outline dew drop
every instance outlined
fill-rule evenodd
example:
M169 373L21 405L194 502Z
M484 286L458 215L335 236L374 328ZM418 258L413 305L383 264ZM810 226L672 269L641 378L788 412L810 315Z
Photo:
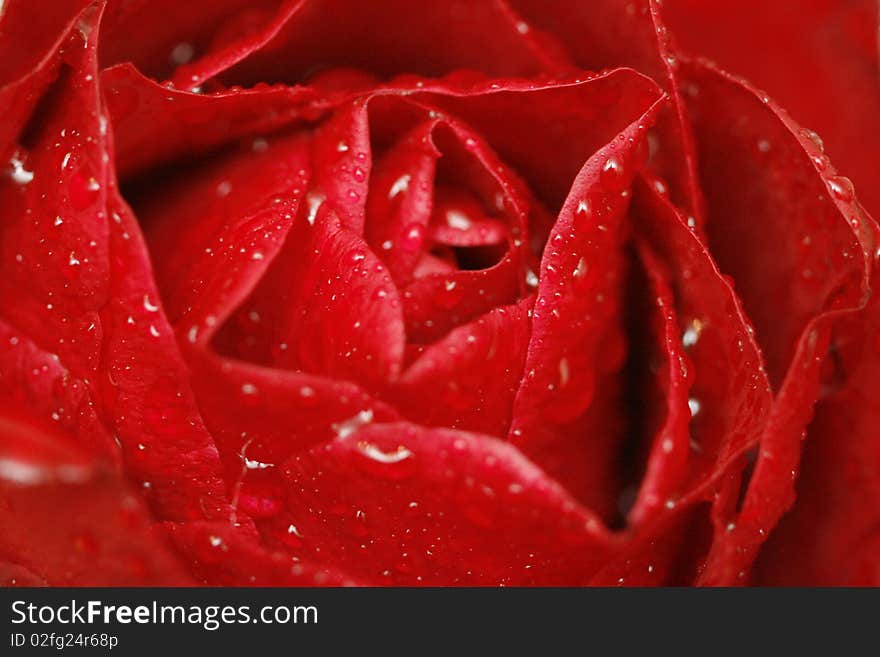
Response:
M454 280L446 280L443 284L443 289L441 294L437 295L435 302L440 307L448 310L454 308L461 302L464 297L465 293L464 289Z
M832 195L838 200L844 202L851 202L855 196L854 186L848 177L841 176L828 177L827 184Z
M331 425L333 430L339 438L344 438L354 433L364 426L372 422L374 414L370 408L359 412L354 416L340 423L335 423Z
M23 160L16 155L14 155L10 160L11 171L9 175L14 182L21 185L25 185L31 182L34 177L34 172L26 169Z
M682 336L682 345L686 348L690 348L697 344L698 341L703 328L703 322L698 319L694 319L686 329Z
M816 149L820 152L824 152L824 145L823 141L819 135L815 131L808 129L804 129L800 132L802 136L813 144Z
M80 172L76 172L70 177L69 196L71 203L75 209L82 210L92 205L97 199L100 185L94 177L84 176Z
M606 160L602 167L600 174L600 179L601 183L611 189L617 189L623 185L625 172L623 163L615 154Z
M408 190L411 179L411 175L407 174L404 174L397 179L392 185L389 191L388 198L390 199L395 197L399 194Z
M535 272L528 268L525 275L525 279L526 285L530 288L537 288L539 285L539 279Z
M425 228L423 224L417 223L413 223L406 227L405 230L401 246L408 251L415 251L421 248L425 234Z
M471 228L472 224L471 220L462 212L454 209L451 209L446 212L446 222L448 226L457 230L465 231Z
M244 460L245 467L250 470L263 470L269 468L274 467L274 464L262 462L254 459L249 459L245 457Z
M323 195L311 192L307 195L308 211L307 220L310 225L314 225L318 211L325 199Z
M143 305L145 309L149 312L156 312L159 310L159 306L153 303L150 299L149 295L145 294L143 298Z
M362 441L358 443L357 447L360 452L369 458L380 463L387 464L395 464L410 458L412 456L412 452L403 446L399 446L395 451L386 452L371 443Z

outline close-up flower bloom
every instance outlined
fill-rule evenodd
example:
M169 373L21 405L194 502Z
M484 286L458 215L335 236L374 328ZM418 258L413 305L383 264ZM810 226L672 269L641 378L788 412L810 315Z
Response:
M709 586L880 585L880 302L875 291L880 240L880 63L875 0L258 0L0 0L0 581L7 585Z

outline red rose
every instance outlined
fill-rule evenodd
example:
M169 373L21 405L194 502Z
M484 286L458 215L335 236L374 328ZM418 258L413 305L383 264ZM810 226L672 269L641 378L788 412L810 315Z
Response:
M880 306L869 293L880 241L869 212L880 212L876 2L741 2L658 0L434 2L320 0L259 2L6 0L0 20L0 149L7 166L0 187L0 568L8 584L274 584L457 585L880 584L880 406L870 391L880 368Z

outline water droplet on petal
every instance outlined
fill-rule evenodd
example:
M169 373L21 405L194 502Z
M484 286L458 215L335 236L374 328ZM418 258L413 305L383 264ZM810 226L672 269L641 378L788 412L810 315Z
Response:
M149 295L145 294L143 298L143 305L145 309L149 312L156 312L159 310L159 306L153 303L150 299Z
M686 329L682 336L682 343L684 347L689 348L697 344L698 341L703 328L703 322L698 319L694 319Z
M307 220L310 225L314 225L316 217L320 207L326 198L322 195L311 191L307 196L308 210Z
M398 463L412 456L412 452L403 446L399 446L396 450L388 452L383 451L371 443L361 441L357 447L360 452L369 458L380 463L389 464Z
M829 189L832 195L838 200L844 202L849 202L853 200L855 196L855 192L854 187L850 179L842 176L835 176L828 178L827 183Z
M415 463L412 452L402 444L391 450L385 450L370 442L362 441L357 444L357 452L364 457L360 466L371 475L389 479L402 479L413 475L415 471Z
M275 464L262 462L254 459L250 459L245 456L244 461L245 467L250 470L261 470L269 468L274 467Z
M332 429L339 438L344 438L354 433L364 426L372 422L373 418L373 412L370 408L359 412L354 416L342 422L332 424Z
M819 152L824 152L824 145L823 141L819 135L815 131L808 129L803 129L800 134L806 139L812 143Z
M86 176L77 171L70 177L69 196L71 203L75 209L80 210L86 209L90 206L97 200L100 187L100 185L94 177Z
M577 216L584 218L589 218L592 213L591 204L585 199L581 199L578 203L577 207L575 211Z
M23 160L16 155L13 155L10 160L11 171L9 175L14 182L21 185L25 185L31 182L34 177L34 172L26 169Z
M462 211L451 209L446 212L446 222L449 227L459 230L465 231L471 228L472 224L471 220Z
M390 199L395 197L399 194L408 190L409 184L411 180L411 175L408 174L404 174L397 179L392 185L389 191L388 198Z
M611 189L618 189L624 184L625 172L624 165L618 156L614 155L606 160L602 167L600 174L600 179L601 183Z
M416 251L421 248L425 234L425 225L418 223L413 223L405 228L403 240L401 246L407 250L412 251Z

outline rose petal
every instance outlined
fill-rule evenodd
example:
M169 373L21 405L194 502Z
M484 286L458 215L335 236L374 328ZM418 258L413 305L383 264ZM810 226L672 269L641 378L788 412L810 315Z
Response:
M245 457L258 463L278 465L294 454L331 439L352 424L396 420L397 414L385 404L371 397L354 384L303 373L268 368L207 354L192 360L193 379L201 407L226 464L227 475L232 491L242 478ZM256 467L248 470L263 470L268 469Z
M153 280L145 245L129 209L119 200L114 188L113 215L121 221L111 232L111 301L100 313L104 330L104 355L100 380L107 419L122 443L130 476L141 482L159 517L170 520L213 518L229 512L217 449L203 422L188 382L186 365L179 351L173 330L159 304L159 293Z
M128 585L178 586L189 584L191 580L167 546L151 532L148 513L136 496L110 467L100 464L74 439L3 400L0 418L0 521L4 529L0 534L0 551L14 564L16 580L24 572L43 583L59 586L111 586Z
M757 583L765 585L880 585L880 573L876 568L876 542L880 504L880 456L877 448L880 408L871 392L880 361L880 344L876 341L880 326L880 305L875 298L861 314L840 323L832 338L833 358L839 371L836 375L838 388L828 387L816 406L815 416L809 425L797 488L797 504L783 519L762 550L756 565Z
M405 285L410 279L425 249L425 235L431 213L436 162L441 155L433 140L436 121L420 124L380 156L370 174L371 191L367 207L366 238L372 249L381 255L397 285Z
M372 425L291 459L283 468L288 484L287 515L277 521L274 537L302 559L321 558L372 584L425 585L473 585L582 584L607 555L614 542L599 529L599 522L511 446L486 436L403 424Z
M217 35L229 34L230 38L223 39L222 47L234 39L233 35L247 35L247 27L271 22L273 12L281 3L276 0L256 0L243 9L240 0L218 0L190 2L182 6L170 0L152 0L148 2L131 2L127 0L108 0L101 49L101 67L106 68L123 62L131 62L147 75L161 80L170 78L175 67L211 52L213 43ZM253 46L244 39L243 47Z
M629 66L652 77L663 86L671 101L658 116L652 140L656 139L652 162L669 184L672 198L702 225L702 203L693 138L678 86L678 55L664 21L660 0L638 0L624 3L617 0L592 0L588 2L569 2L565 0L510 0L525 19L551 33L560 40L574 61L583 68L591 70L623 66Z
M60 362L57 355L49 354L34 343L31 339L4 322L0 320L0 395L4 395L44 421L53 421L62 429L76 435L78 444L100 455L109 463L118 463L120 455L117 444L104 426L90 388L87 382L71 374Z
M94 80L96 32L88 32L98 19L94 13L85 12L66 40L62 72L50 91L64 101L47 108L32 121L27 134L17 136L22 147L13 158L10 169L0 180L0 206L3 218L0 241L0 295L4 300L4 316L46 350L58 354L67 369L80 378L95 379L102 331L97 313L107 300L108 258L106 240L108 225L106 210L108 167L103 157L107 149L97 85Z
M174 72L173 82L177 87L188 88L200 85L210 78L230 68L249 55L267 44L301 8L303 0L286 0L267 10L250 7L226 18L212 38L210 47L194 63L182 62ZM186 44L183 51L172 51L172 60L175 55L194 53L196 49L190 44Z
M365 99L337 109L332 116L321 124L314 135L312 146L314 173L312 192L319 198L327 200L345 226L360 235L364 232L365 210L371 177L372 161L370 126L368 103Z
M188 390L176 344L158 304L147 255L136 226L119 202L110 166L110 136L99 97L96 58L98 12L85 12L70 36L70 47L64 50L66 68L53 90L58 102L36 117L26 138L29 158L41 175L30 180L7 180L3 186L4 236L4 286L8 321L46 352L53 351L70 377L86 384L103 420L121 444L132 478L150 482L153 507L167 518L203 517L223 507L220 463L210 437L205 433ZM119 221L110 229L110 215Z
M622 221L628 204L628 186L640 166L644 132L663 102L659 101L638 113L634 121L583 165L561 210L544 253L532 321L532 333L524 375L515 404L511 440L563 482L576 495L607 518L616 504L613 466L620 437L620 409L614 382L622 362L620 301ZM584 412L592 407L591 420L596 430L585 424ZM602 399L593 399L598 388Z
M746 310L755 324L772 383L780 390L762 439L757 463L738 515L729 519L730 531L718 534L700 581L715 584L741 582L764 538L795 498L793 484L799 462L801 438L819 391L820 370L836 315L858 308L865 300L876 241L873 225L855 200L848 179L839 178L823 158L818 145L768 99L764 102L745 84L705 64L688 64L689 106L694 119L709 210L708 227L710 242L723 270L733 275ZM727 192L731 187L743 191L733 196Z
M521 30L515 17L499 3L468 3L461 0L426 0L417 4L401 0L385 0L362 5L340 0L311 0L301 4L275 38L222 76L224 83L248 85L258 82L301 82L317 69L328 67L349 67L370 71L383 77L404 73L434 76L461 69L481 70L492 76L526 76L544 72L552 55Z
M169 89L142 75L130 65L123 64L101 71L101 81L116 136L116 162L120 178L125 180L132 174L185 156L190 157L206 153L239 137L257 137L308 116L316 118L315 109L308 110L315 100L314 92L304 88L277 87L242 90L225 90L210 96Z
M727 70L743 76L772 95L800 123L818 131L837 167L854 181L861 201L874 216L880 215L880 181L875 155L880 149L880 135L877 118L880 114L880 91L877 84L877 43L878 7L873 1L792 3L777 2L768 7L754 0L732 3L719 0L666 0L665 12L670 26L681 44L691 52L710 57Z
M724 278L705 246L681 213L655 185L656 180L649 173L637 183L635 193L635 214L637 218L637 231L664 263L670 277L667 283L674 291L677 312L680 319L681 345L687 349L687 360L675 365L690 370L687 375L693 378L688 401L692 418L689 424L692 453L689 457L687 477L677 497L692 496L712 478L723 475L745 450L755 445L767 423L772 401L771 391L759 348L741 302L729 281ZM667 500L655 500L655 507Z
M9 0L5 4L0 25L0 106L4 107L4 119L0 127L0 157L6 158L16 136L22 128L37 102L57 74L60 61L59 51L71 30L80 18L81 13L90 2L86 0L63 0L48 7L39 7L26 0Z
M667 500L674 499L685 477L692 447L689 426L691 415L688 402L693 381L693 364L688 358L683 345L678 313L670 275L665 265L645 241L638 239L637 244L638 257L646 279L643 304L651 304L647 313L644 305L638 305L630 311L637 326L643 324L645 314L650 313L651 323L647 347L634 340L633 350L648 348L646 352L634 353L632 357L651 364L651 380L640 382L643 408L631 410L640 417L639 428L647 434L643 438L649 439L643 478L637 490L637 496L627 516L629 526L638 526L647 521ZM690 345L699 335L691 325L686 342ZM702 321L697 326L702 330Z
M135 208L149 238L163 299L169 310L169 316L184 343L207 344L223 323L256 286L282 248L302 202L310 174L309 143L302 135L294 134L237 147L224 158L217 158L206 166L197 166L190 175L177 175L172 183L146 184L135 198Z
M831 166L818 161L821 152L811 140L777 105L758 94L747 84L704 63L686 63L682 69L685 85L690 91L687 100L699 148L701 177L707 202L709 242L723 272L732 276L748 313L755 326L773 385L779 387L791 361L795 345L810 319L833 305L838 308L860 298L867 287L866 266L873 253L866 223L847 179L838 177Z
M698 575L714 536L726 536L746 464L743 454L758 442L771 414L772 395L747 318L729 282L723 277L691 224L672 203L654 175L647 171L635 186L633 214L647 272L659 294L667 351L666 415L652 441L644 477L629 517L631 541L591 582L600 585L691 584ZM685 397L690 408L681 408Z
M456 328L441 340L425 349L406 371L390 393L395 405L412 421L432 426L442 426L504 437L509 427L514 396L519 386L530 330L527 312L534 300L527 299L517 305L500 308L473 322Z
M334 213L322 203L319 209L302 209L285 245L274 266L245 305L246 310L267 318L267 334L256 332L258 343L268 338L273 352L272 363L281 367L360 382L367 387L376 387L396 377L401 370L405 338L401 304L397 290L388 272L359 236L341 226Z
M351 586L359 583L335 568L311 563L293 562L286 553L266 549L249 537L227 524L198 522L183 524L169 524L164 528L199 582L204 585L221 586Z

